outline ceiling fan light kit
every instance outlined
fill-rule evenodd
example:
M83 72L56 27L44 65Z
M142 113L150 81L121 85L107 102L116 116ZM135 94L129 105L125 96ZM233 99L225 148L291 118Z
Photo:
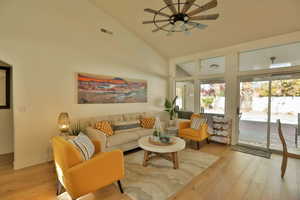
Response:
M216 20L219 16L219 14L196 15L211 9L217 7L218 3L217 0L213 0L201 6L195 3L197 0L186 0L184 3L179 0L175 2L172 0L163 0L166 6L160 9L161 10L156 10L148 8L144 9L144 11L149 13L154 14L153 20L149 21L144 21L143 24L153 24L157 27L151 31L154 33L160 31L166 31L168 36L175 32L183 32L187 35L191 35L191 30L195 28L202 30L206 28L207 25L194 21L209 20ZM158 19L161 18L167 18L165 19Z

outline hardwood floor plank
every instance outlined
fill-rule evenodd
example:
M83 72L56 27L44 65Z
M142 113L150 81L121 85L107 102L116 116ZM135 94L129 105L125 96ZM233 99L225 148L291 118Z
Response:
M280 177L281 155L273 155L271 159L267 159L230 150L230 147L223 145L212 143L202 145L200 151L215 155L220 156L220 159L208 169L198 176L181 191L168 199L171 200L241 200L280 200L284 199L291 200L300 200L300 160L293 159L289 158L286 174L284 180ZM0 156L0 199L7 200L70 200L68 194L64 193L57 198L56 195L56 179L52 162L16 171L12 170L12 155ZM80 200L131 200L126 194L121 194L116 186L112 184L93 193L80 198Z

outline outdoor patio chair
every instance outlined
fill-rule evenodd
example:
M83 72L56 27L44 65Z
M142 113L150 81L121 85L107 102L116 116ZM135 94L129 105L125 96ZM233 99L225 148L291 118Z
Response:
M295 154L291 153L289 153L287 147L286 142L285 140L282 132L280 119L277 120L278 132L283 148L283 150L282 157L283 155L281 166L281 177L283 178L285 174L286 169L287 167L288 157L300 159L300 155Z

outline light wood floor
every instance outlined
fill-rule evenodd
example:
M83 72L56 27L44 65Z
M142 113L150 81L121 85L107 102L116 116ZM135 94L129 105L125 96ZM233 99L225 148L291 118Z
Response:
M227 147L217 144L205 144L200 151L220 156L220 160L210 168L200 175L180 192L169 199L176 200L237 200L241 199L258 200L300 200L300 160L293 159L289 159L287 171L284 179L280 179L280 174L281 156L272 154L272 159L267 159L232 151ZM59 199L55 196L55 176L53 168L53 164L49 163L36 166L16 171L12 170L12 155L0 156L0 200L53 200L58 199L68 200L67 194L63 194ZM115 185L111 185L98 191L94 194L87 195L79 200L131 200L125 195L120 194Z

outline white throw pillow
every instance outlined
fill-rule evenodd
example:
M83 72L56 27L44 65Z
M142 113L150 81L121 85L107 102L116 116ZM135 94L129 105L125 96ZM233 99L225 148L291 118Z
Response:
M197 130L206 122L206 119L204 118L194 117L193 119L192 117L191 124L191 128Z
M71 143L78 149L82 156L84 160L89 160L93 155L95 151L95 148L92 142L89 138L89 137L85 135L85 134L81 132L78 136L72 139L67 140Z

